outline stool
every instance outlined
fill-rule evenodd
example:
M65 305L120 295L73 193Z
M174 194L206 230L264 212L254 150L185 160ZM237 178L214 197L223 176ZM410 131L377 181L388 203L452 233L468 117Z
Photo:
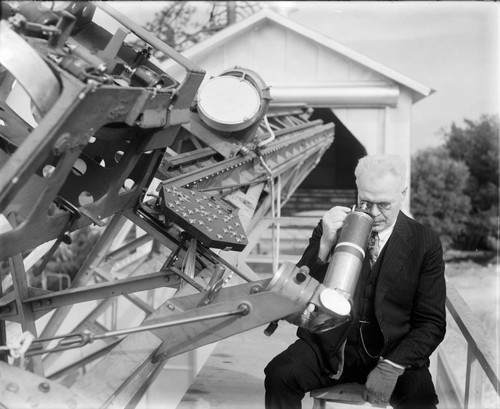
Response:
M343 409L359 407L366 407L368 408L375 407L391 409L393 407L389 405L381 405L371 404L362 399L362 393L365 385L357 383L345 383L322 389L312 390L309 395L314 399L312 409Z

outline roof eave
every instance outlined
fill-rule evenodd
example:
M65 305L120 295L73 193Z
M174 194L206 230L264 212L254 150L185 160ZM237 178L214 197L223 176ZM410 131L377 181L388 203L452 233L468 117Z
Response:
M250 30L254 27L267 21L271 21L282 26L299 33L331 50L341 54L346 57L381 74L386 77L406 87L411 91L413 104L435 92L433 89L398 72L341 44L322 34L303 26L268 9L264 9L249 17L218 32L209 38L183 52L183 55L188 58L192 58L200 53L206 53L218 46L235 34ZM167 62L163 66L168 69L171 63Z

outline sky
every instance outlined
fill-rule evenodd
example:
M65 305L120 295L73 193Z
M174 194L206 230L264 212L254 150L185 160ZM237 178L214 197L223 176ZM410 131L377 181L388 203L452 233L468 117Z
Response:
M275 2L260 2L263 6L272 8L305 27L319 32L326 36L435 90L433 94L414 104L412 115L412 153L424 148L443 144L442 131L449 130L452 123L462 126L464 119L478 120L482 114L499 114L499 3L472 1L367 2L359 1L348 2L334 1L279 1ZM162 8L162 1L116 1L111 5L140 24L152 20L156 11Z

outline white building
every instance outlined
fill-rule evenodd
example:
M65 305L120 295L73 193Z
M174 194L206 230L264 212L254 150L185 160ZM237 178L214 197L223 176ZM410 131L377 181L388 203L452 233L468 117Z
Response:
M272 103L305 103L315 108L314 116L336 124L336 137L334 143L316 169L304 182L301 189L355 189L353 171L358 159L366 154L379 153L395 153L407 158L408 167L410 163L410 143L412 104L433 93L432 89L340 44L332 39L292 21L270 10L265 9L217 33L208 39L183 52L185 56L207 72L207 78L218 75L224 70L238 66L256 71L271 88ZM162 65L165 70L180 80L183 74L177 66L167 61Z

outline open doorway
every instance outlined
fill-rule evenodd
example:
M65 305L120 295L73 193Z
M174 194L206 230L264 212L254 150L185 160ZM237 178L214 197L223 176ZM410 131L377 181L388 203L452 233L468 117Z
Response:
M336 205L345 205L350 206L356 202L356 189L354 171L359 159L367 154L365 148L338 118L330 108L315 108L310 120L320 119L325 123L335 123L335 137L333 143L323 156L319 164L312 171L289 200L283 210L283 214L291 214L308 210L326 210Z

